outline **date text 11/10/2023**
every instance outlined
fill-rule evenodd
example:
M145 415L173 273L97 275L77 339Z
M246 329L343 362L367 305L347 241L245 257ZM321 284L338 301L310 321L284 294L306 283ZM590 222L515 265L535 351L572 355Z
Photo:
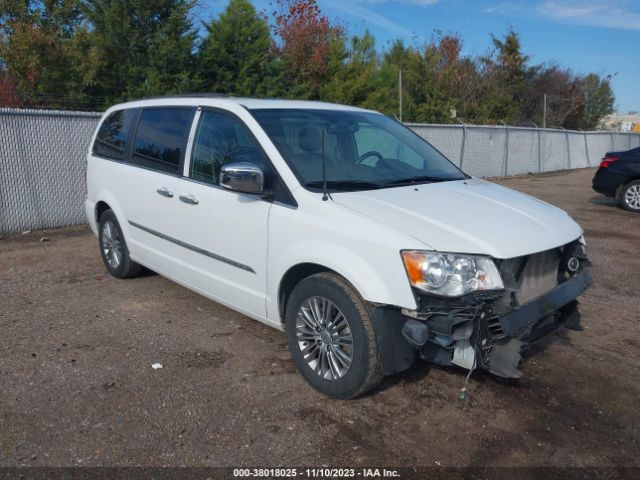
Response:
M233 470L233 476L237 478L248 478L252 477L261 478L293 478L298 477L317 478L401 478L400 474L397 470L382 468L360 468L360 469L346 468L245 468Z

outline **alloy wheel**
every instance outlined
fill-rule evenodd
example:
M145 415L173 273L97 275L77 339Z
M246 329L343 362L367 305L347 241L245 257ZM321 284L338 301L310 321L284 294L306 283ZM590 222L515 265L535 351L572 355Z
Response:
M106 221L102 227L102 247L105 259L106 259L109 265L113 270L117 270L121 263L122 259L122 243L120 234L114 223L110 221Z
M352 364L354 355L353 336L347 319L340 309L332 302L324 297L315 296L309 298L303 302L298 311L296 321L296 336L301 353L306 363L317 375L326 380L337 380L345 376Z
M634 210L640 210L640 185L632 185L625 191L624 198L626 205L630 208Z

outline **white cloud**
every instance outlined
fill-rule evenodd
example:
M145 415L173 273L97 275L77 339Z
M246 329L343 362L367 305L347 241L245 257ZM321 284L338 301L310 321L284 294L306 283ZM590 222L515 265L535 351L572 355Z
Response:
M441 0L353 0L349 1L337 0L323 0L323 4L328 4L334 9L339 10L355 18L372 24L401 36L415 38L416 34L403 26L376 12L367 6L388 3L393 3L407 5L414 5L422 7L427 7L437 3Z
M522 3L509 1L510 2L506 2L486 7L484 10L485 13L497 13L502 14L521 11L523 8Z
M640 30L640 13L632 11L624 7L624 1L601 1L597 3L593 3L581 1L553 0L548 0L537 7L538 14L561 22L588 26L635 30Z
M422 6L427 6L432 5L438 3L438 0L400 0L401 3L408 3L417 5Z
M590 17L600 12L608 10L608 6L601 4L588 4L572 2L567 3L558 1L546 1L537 9L542 13L549 16L557 18L567 18L569 19L584 18Z
M422 6L428 6L433 5L439 2L439 0L356 0L356 3L381 4L379 3L395 3L408 4Z
M323 3L329 5L334 9L339 10L353 17L373 24L381 28L402 36L409 36L413 33L401 25L374 11L358 1L346 2L339 0L324 0ZM381 3L375 0L367 0L366 4L377 3Z

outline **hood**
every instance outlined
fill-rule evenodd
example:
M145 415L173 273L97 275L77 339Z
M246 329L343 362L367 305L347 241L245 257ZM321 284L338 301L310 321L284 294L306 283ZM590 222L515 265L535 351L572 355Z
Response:
M343 206L400 231L424 243L431 249L439 251L489 255L495 258L511 258L542 251L557 247L577 239L582 233L581 227L562 210L527 195L478 179L465 180L356 192L331 193L333 200Z

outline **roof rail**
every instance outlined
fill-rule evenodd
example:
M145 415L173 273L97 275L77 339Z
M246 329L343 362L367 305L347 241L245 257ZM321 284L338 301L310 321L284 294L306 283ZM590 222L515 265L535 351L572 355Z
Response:
M155 96L136 99L130 101L151 100L157 99L180 98L227 98L230 96L224 93L210 92L205 93L192 93L176 94Z

